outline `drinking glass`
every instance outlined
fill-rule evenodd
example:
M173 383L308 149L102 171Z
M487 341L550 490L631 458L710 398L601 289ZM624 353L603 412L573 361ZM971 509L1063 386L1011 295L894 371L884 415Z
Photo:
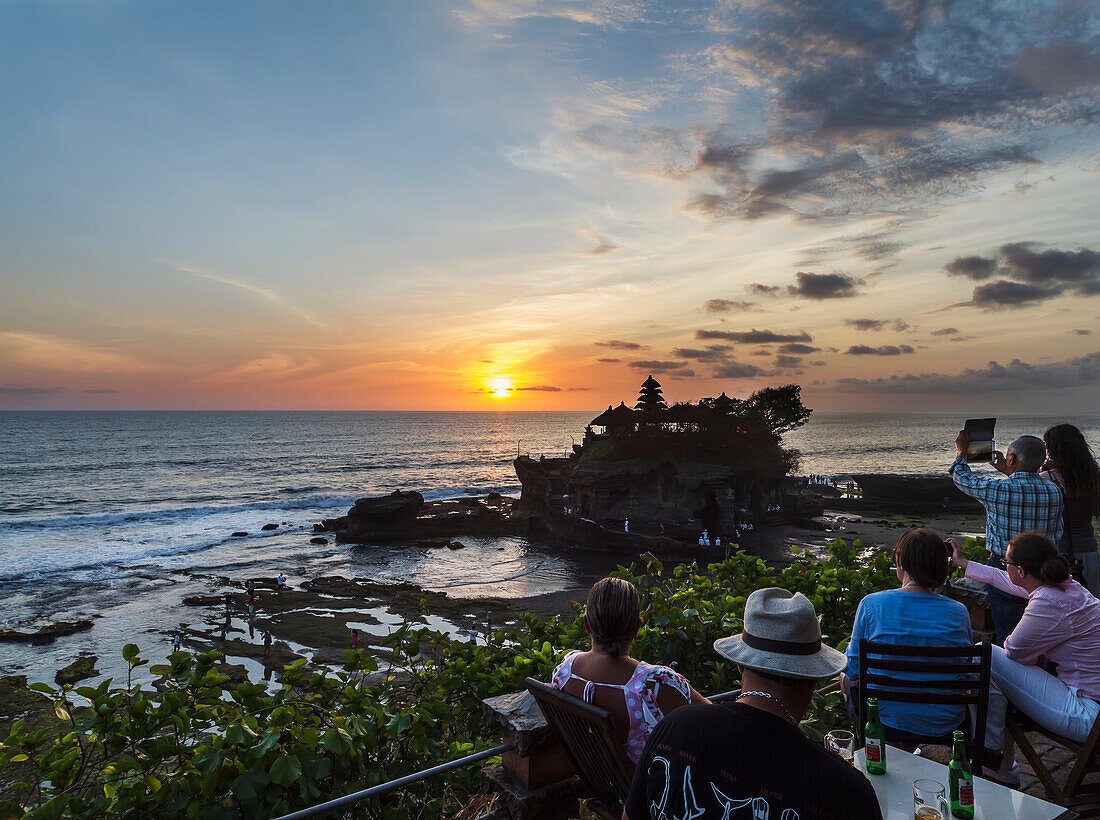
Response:
M945 787L937 781L929 779L921 779L913 782L914 804L914 820L947 820L950 816L950 812L945 795Z
M855 738L852 732L845 730L832 730L826 735L824 740L825 748L830 752L838 756L850 765L854 766L854 760Z

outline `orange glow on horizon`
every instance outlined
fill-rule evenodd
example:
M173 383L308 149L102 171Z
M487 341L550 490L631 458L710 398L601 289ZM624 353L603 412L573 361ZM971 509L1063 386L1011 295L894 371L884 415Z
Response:
M492 391L492 397L499 399L510 398L513 394L515 384L511 379L497 377L489 380L487 383L488 388Z

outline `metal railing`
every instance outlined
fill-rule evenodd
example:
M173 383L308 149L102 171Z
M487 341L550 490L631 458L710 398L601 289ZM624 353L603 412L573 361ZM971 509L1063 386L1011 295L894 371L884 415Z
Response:
M350 794L277 818L277 820L295 820L322 815L359 801L383 795L408 785L469 765L500 755L514 748L508 743L466 756L452 761ZM741 689L716 694L707 698L713 703L734 699L740 694Z

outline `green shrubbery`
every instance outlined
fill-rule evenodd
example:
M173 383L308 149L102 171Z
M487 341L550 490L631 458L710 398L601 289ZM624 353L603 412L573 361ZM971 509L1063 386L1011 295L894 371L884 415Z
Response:
M362 650L345 652L347 662L341 671L307 672L302 660L286 668L280 690L271 695L261 683L233 684L215 668L221 653L173 653L169 664L150 668L162 680L160 691L151 693L134 684L112 692L107 681L97 686L31 687L51 699L62 729L24 733L20 720L0 747L0 814L35 818L137 816L145 818L269 818L499 744L499 737L481 726L481 699L521 689L525 676L547 679L565 651L588 646L577 608L576 617L541 619L528 614L519 626L494 632L485 646L457 640L410 622L387 638L388 658L380 664ZM714 693L738 687L737 670L712 651L714 639L739 631L746 598L755 588L780 586L809 595L819 613L828 643L844 648L859 600L868 593L896 585L888 554L836 541L823 561L796 552L794 564L778 570L741 551L704 569L689 564L667 569L651 555L633 569L619 568L617 574L635 583L642 593L645 624L631 653L637 658L677 666L701 691ZM447 816L478 788L477 767L469 767L357 807L353 816L388 818ZM812 737L848 721L838 694L817 697L802 729ZM122 649L131 671L146 664L135 645Z

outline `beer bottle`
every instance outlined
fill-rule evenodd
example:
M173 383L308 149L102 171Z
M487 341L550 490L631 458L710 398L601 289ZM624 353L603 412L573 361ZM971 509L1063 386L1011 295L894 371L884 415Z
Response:
M870 774L880 775L886 773L886 751L885 732L879 718L879 711L877 698L868 698L868 720L864 729L866 770Z
M969 820L975 816L974 785L971 765L966 752L963 731L954 731L953 755L949 764L950 802L952 817L964 820Z

